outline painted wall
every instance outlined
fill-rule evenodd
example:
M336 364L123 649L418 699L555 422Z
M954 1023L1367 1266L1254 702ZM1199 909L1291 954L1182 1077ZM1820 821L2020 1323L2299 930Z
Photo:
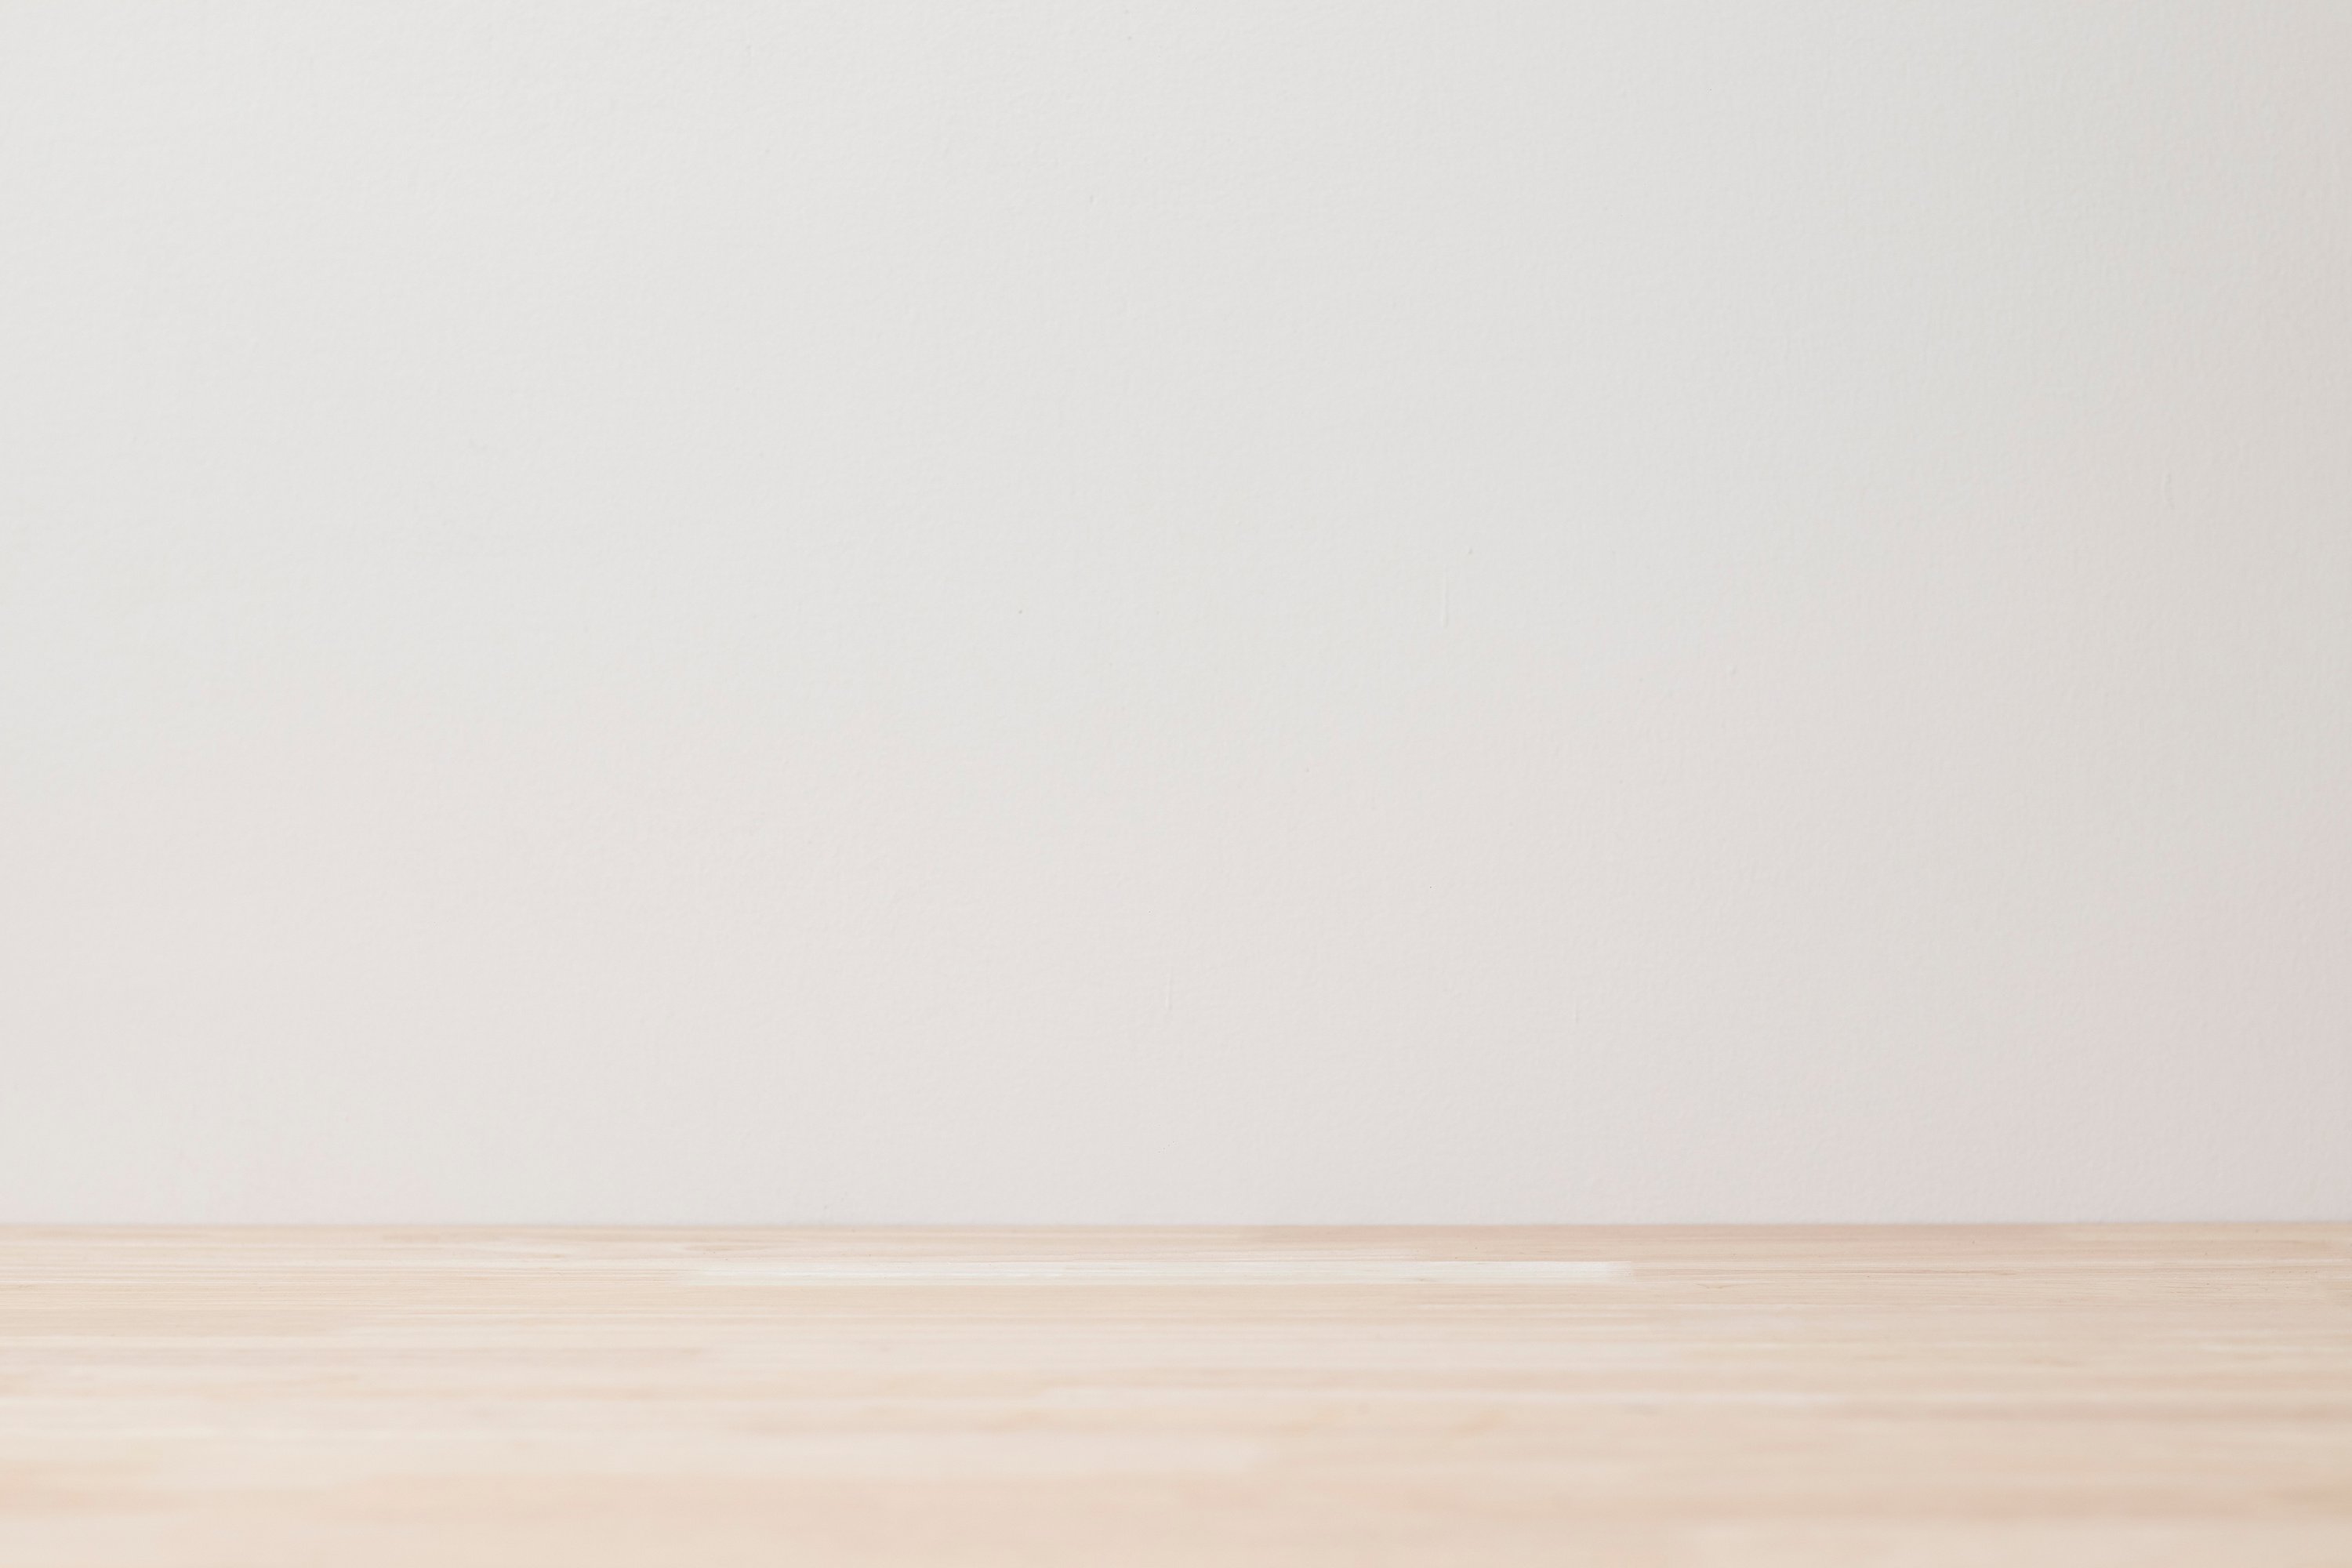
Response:
M751 4L479 5L15 4L0 10L0 1220L1462 1220L2352 1218L2352 8L2333 5Z

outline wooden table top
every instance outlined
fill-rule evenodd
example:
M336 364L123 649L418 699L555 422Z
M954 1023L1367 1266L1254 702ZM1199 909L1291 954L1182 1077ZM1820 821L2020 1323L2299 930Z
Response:
M2346 1568L2352 1563L2352 1226L1868 1229L886 1230L0 1230L0 1563L9 1568L730 1568L735 1564L1382 1565L2065 1564L2067 1568Z

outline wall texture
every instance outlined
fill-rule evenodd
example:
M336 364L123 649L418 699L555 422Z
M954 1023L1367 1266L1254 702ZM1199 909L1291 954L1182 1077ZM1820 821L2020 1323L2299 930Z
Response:
M1008 4L164 4L0 8L0 1220L1793 1220L2352 1217L2352 9L2338 5Z

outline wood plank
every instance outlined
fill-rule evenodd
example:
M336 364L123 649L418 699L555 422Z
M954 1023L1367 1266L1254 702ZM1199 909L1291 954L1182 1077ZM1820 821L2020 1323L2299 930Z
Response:
M2352 1563L2352 1226L1834 1229L830 1230L0 1230L0 1563L11 1568L317 1568L785 1564L1838 1564L2344 1568Z

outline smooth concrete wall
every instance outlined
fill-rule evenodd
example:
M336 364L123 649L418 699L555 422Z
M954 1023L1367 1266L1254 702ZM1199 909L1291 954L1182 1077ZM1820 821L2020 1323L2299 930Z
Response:
M0 1220L1451 1221L2352 1218L2352 8L2338 5L1005 4L156 4L0 7Z

